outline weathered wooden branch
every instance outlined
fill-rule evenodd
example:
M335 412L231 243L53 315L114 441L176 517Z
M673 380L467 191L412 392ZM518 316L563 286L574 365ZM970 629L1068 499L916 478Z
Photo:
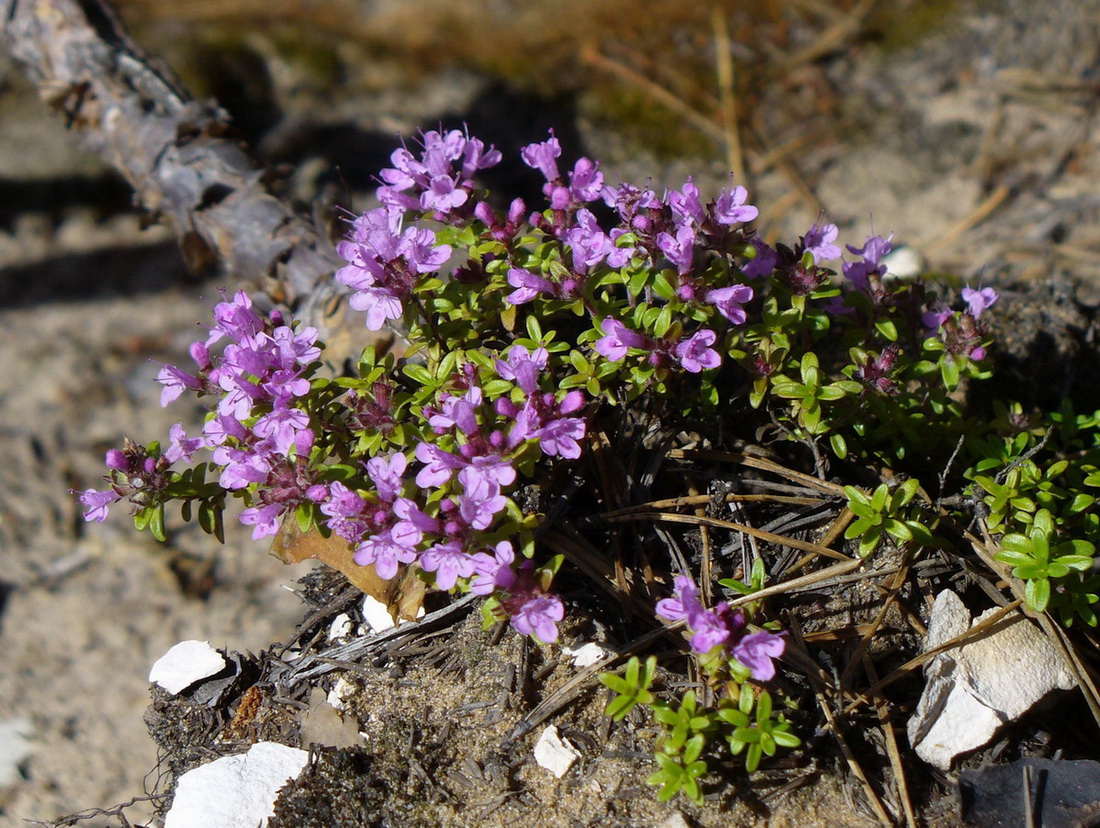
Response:
M200 269L218 262L233 276L251 282L316 324L331 296L331 275L337 262L333 249L317 229L268 189L264 170L253 160L243 143L230 136L228 115L214 103L196 101L168 68L149 55L127 34L107 0L1 0L0 41L23 66L42 98L66 116L68 126L80 133L87 147L120 171L135 190L137 201L154 220L165 220L175 229L189 265Z

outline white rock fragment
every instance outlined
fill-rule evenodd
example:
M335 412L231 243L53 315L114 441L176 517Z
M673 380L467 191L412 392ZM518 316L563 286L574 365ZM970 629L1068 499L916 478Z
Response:
M328 704L337 710L342 711L346 704L346 700L355 694L358 690L356 683L350 680L346 676L341 675L327 695Z
M33 729L30 721L25 716L0 721L0 789L14 784L21 779L20 767L33 753L32 737Z
M573 745L561 737L556 726L549 726L543 731L534 748L534 756L537 764L550 771L559 779L565 775L580 756L580 754Z
M689 824L686 820L681 812L677 811L672 814L668 817L660 824L659 828L689 828Z
M363 617L366 622L376 634L393 628L395 624L386 605L369 595L364 595L361 608Z
M565 653L569 656L576 667L585 668L597 663L607 657L612 655L612 651L594 642L590 642L577 647L569 647L565 648Z
M1076 688L1077 682L1062 654L1022 613L1013 613L991 633L937 655L925 667L928 683L907 728L910 741L921 759L946 771L955 757L987 744L1001 725L1017 719L1052 690ZM935 599L925 645L925 652L959 635L997 612L992 609L970 622L969 613L956 593L946 589Z
M923 257L915 250L900 244L892 250L881 261L887 266L887 275L901 279L913 279L920 275L924 272L926 266Z
M347 613L342 613L333 618L328 631L328 641L334 642L351 638L356 632L356 625Z
M206 641L188 640L176 644L154 663L149 674L149 681L157 684L173 695L177 694L203 679L216 674L225 668L226 664L225 658Z
M179 778L173 803L165 818L164 828L254 828L265 825L274 812L274 804L279 790L291 779L297 777L308 761L309 752L270 742L260 742L253 745L247 753L224 757L189 771Z

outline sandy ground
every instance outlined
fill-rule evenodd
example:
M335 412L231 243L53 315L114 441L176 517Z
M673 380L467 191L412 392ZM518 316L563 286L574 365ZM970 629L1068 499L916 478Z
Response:
M30 749L12 778L0 784L0 826L52 818L81 809L110 806L141 794L157 757L141 718L149 699L148 668L171 644L192 637L235 650L259 649L290 636L301 613L299 600L284 587L300 576L269 557L238 528L231 528L225 547L178 523L166 546L135 533L122 512L100 525L85 525L67 489L96 485L104 452L127 435L142 442L161 437L176 420L198 421L198 410L159 408L158 361L180 361L216 299L216 283L189 286L171 242L162 231L138 231L136 217L115 209L119 190L20 84L9 68L0 98L0 187L9 202L0 212L0 530L0 726L24 732ZM996 13L973 3L964 21L916 50L884 55L867 45L807 71L833 95L849 129L806 151L798 171L857 247L873 225L920 249L932 266L991 281L1044 280L1065 273L1098 284L1094 255L1100 240L1097 139L1090 130L1097 89L1084 70L1097 56L1100 3L1037 3L996 3ZM356 109L362 130L392 134L472 107L484 84L464 75L428 78L419 92L420 107L397 109L384 93L343 105L341 117ZM574 123L592 155L616 158L608 172L678 186L694 170L705 188L723 183L720 161L655 162L634 151L628 160L616 137ZM784 234L803 232L815 215L809 204L789 200L791 176L772 169L757 176L753 194L765 217L776 206ZM777 142L796 120L788 110L772 122ZM141 805L128 818L142 819Z

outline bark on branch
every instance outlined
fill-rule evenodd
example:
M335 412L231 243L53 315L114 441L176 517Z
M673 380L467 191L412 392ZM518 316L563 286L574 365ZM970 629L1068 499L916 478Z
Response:
M156 220L167 220L176 231L189 264L200 267L218 261L231 274L257 285L313 322L319 321L322 305L331 298L331 275L337 261L329 243L314 227L268 189L263 172L240 141L229 137L228 115L213 102L196 102L168 68L150 56L127 34L107 0L0 0L0 41L23 66L43 99L66 115L68 126L80 133L88 147L120 172L134 188L138 202Z

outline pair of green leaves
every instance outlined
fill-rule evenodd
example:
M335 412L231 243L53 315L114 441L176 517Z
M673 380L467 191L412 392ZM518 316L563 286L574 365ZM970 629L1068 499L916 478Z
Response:
M900 542L914 541L923 545L931 544L933 540L930 529L912 516L915 511L910 505L919 488L919 481L914 478L892 488L889 484L881 484L870 495L853 486L845 486L844 490L848 500L848 508L857 516L845 533L845 539L858 539L858 551L861 558L871 554L886 534Z
M1050 603L1052 592L1052 580L1064 578L1072 572L1086 572L1091 568L1095 549L1092 543L1082 540L1069 540L1054 544L1054 521L1050 512L1044 509L1037 513L1027 534L1011 533L1003 536L1000 543L1001 549L995 556L996 560L1013 567L1012 576L1027 581L1025 588L1025 601L1029 609L1038 612L1045 611Z

